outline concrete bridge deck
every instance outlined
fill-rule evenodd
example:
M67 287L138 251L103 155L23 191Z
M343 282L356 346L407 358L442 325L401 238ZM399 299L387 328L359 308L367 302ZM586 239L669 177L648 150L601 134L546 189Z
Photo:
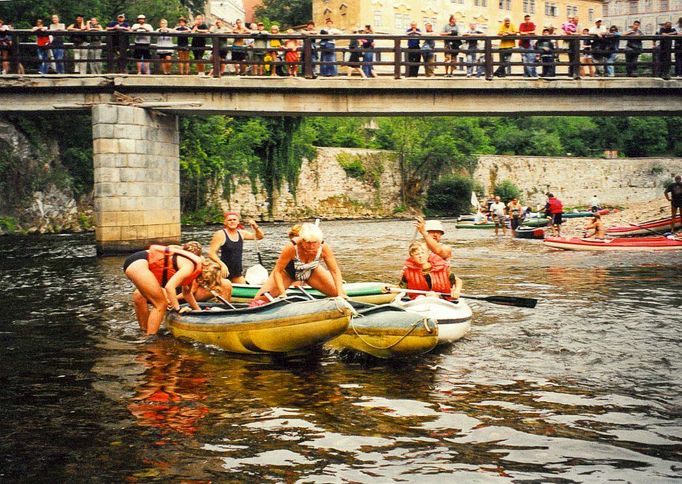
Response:
M5 76L0 78L0 112L88 111L95 105L122 101L113 94L120 93L134 100L130 105L176 114L198 114L324 116L487 115L682 115L682 79L665 80L658 78L594 78L574 80L565 78L539 79L509 78L495 80L438 78L384 78L368 79L340 77L320 79L252 77L147 76L109 74L98 76L93 75Z

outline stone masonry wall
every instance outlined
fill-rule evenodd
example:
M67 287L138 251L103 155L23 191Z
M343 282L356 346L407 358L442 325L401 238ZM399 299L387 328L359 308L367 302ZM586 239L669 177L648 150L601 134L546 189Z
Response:
M474 177L489 192L495 184L505 179L509 179L525 193L524 202L530 205L544 204L546 200L545 192L552 192L566 205L587 205L595 193L603 204L618 205L649 201L658 197L662 198L665 184L672 180L672 174L682 174L682 158L618 158L614 159L584 158L556 158L521 156L481 156Z
M147 247L150 243L165 243L178 242L180 238L179 159L179 135L176 116L157 114L141 108L113 105L96 105L92 112L94 173L94 193L96 240L98 252L103 253L129 252Z
M379 150L336 148L318 148L317 158L303 161L298 181L295 200L287 184L283 182L281 190L273 195L272 219L277 220L296 220L315 217L326 218L367 218L392 216L400 203L400 184L399 173L393 153ZM220 200L223 208L238 211L243 215L268 220L267 195L261 185L257 182L255 194L248 178L238 180L236 189L229 200ZM340 153L356 156L365 161L381 159L383 170L377 184L378 188L371 182L349 177L339 163L337 158Z

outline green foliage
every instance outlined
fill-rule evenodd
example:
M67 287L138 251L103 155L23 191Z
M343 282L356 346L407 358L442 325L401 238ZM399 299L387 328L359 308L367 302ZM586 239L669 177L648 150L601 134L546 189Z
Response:
M371 134L369 130L364 127L369 120L361 118L346 118L318 117L316 118L307 118L304 122L305 125L309 126L314 130L315 136L313 143L317 146L325 147L329 146L336 147L359 147L364 148L369 147Z
M380 188L380 180L384 170L383 160L381 154L372 153L361 156L347 153L340 153L336 157L337 161L344 170L348 176L361 180L373 186L377 189Z
M494 195L499 196L505 204L509 203L513 198L521 199L522 192L514 183L509 180L505 179L496 185L494 191L493 190Z
M446 177L430 186L426 199L426 207L428 215L445 216L454 216L471 212L471 195L474 185L472 178L468 176L460 175Z
M13 217L9 216L0 216L0 231L8 233L12 233L16 232L19 227L17 220Z
M255 8L255 14L257 19L265 23L265 19L270 23L277 23L284 28L302 25L312 19L312 2L309 0L289 0L284 2L277 0L263 0L262 4Z
M663 118L657 117L643 117L639 118L631 117L629 120L629 128L627 132L623 133L623 150L626 156L638 157L643 156L654 156L664 154L668 147L667 126L666 122Z
M201 226L209 224L223 224L223 212L219 206L213 205L208 206L205 206L195 211L184 213L181 216L181 223L184 225L197 226Z
M359 156L346 153L341 153L336 156L338 164L343 168L347 175L353 178L359 179L363 179L366 173L366 170Z
M93 216L87 215L83 213L78 213L78 224L82 230L87 231L93 230L95 221Z

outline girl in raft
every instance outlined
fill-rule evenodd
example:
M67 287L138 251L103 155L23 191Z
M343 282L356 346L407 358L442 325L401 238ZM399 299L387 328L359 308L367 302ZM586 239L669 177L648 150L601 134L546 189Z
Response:
M252 305L258 305L268 301L268 296L275 297L285 294L286 289L296 281L306 283L310 286L331 297L337 296L346 297L343 287L342 276L333 252L330 246L324 243L322 231L318 226L308 223L303 223L299 233L290 235L292 241L286 245L282 251L270 276L254 298ZM325 262L326 270L320 263Z
M405 262L401 274L400 287L420 291L433 291L433 296L438 296L444 293L449 294L451 299L458 299L464 282L451 272L448 262L435 254L429 252L422 242L415 241L409 245L409 257ZM410 298L414 299L418 294L409 294Z
M173 245L169 246L153 245L148 249L134 253L125 260L123 267L124 272L137 288L133 294L136 315L141 329L150 335L156 334L164 318L169 304L173 310L180 311L180 306L176 293L177 287L182 287L182 294L193 310L200 310L193 293L200 286L216 291L220 291L220 267L210 261L206 261L201 256L201 245L196 242L190 242L182 246ZM148 303L154 306L150 312Z

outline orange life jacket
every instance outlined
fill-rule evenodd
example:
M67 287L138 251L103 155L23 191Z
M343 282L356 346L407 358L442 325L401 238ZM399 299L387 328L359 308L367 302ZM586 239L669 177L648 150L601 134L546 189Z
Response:
M154 274L161 286L165 286L167 283L178 270L177 257L184 257L194 264L194 269L192 273L180 283L184 286L189 285L202 273L202 261L200 257L187 251L177 248L159 245L151 245L148 250L148 256L147 258L150 271Z
M450 268L448 262L432 252L428 257L428 261L431 265L430 277L431 281L431 288L424 276L421 264L418 263L410 258L405 261L403 268L403 275L407 283L407 288L416 290L433 291L447 293L451 292L450 273ZM414 299L417 295L411 294L410 298Z

